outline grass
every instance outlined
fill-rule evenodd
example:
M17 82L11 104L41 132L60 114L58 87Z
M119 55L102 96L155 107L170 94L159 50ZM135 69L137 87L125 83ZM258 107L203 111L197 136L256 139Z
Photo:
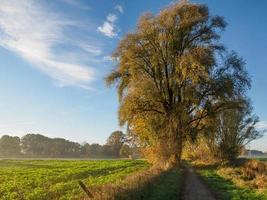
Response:
M181 171L178 169L175 169L168 171L160 177L159 178L157 182L154 186L152 191L151 191L150 195L148 195L146 199L149 200L177 200L179 195L179 191L181 180Z
M60 160L0 160L0 199L6 200L27 199L31 200L61 199L59 200L68 199L79 199L84 196L83 192L77 183L80 179L88 186L96 186L108 183L117 183L123 180L127 176L132 173L143 170L148 168L149 166L145 161L135 160L137 161L125 160L97 160L99 161L72 160L68 161Z
M210 187L212 189L217 193L220 199L225 200L267 200L267 195L258 193L254 190L250 188L246 187L240 187L233 183L232 179L227 179L223 177L218 174L216 169L210 168L209 169L205 169L199 170L200 175L201 175Z
M267 162L267 158L265 157L263 158L255 158L258 160L265 162Z
M107 184L97 187L93 188L92 194L96 200L143 200L141 199L150 200L169 200L178 199L179 195L180 187L180 181L181 173L179 169L175 168L165 170L159 167L153 167L146 170L141 171L129 176L120 183L118 184Z

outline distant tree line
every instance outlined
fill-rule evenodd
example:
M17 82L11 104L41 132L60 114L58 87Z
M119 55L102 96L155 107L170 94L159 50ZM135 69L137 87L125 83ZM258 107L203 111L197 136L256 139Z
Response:
M133 151L133 147L130 143L129 137L126 136L122 131L116 131L111 134L107 140L106 144L102 145L95 143L91 144L87 143L82 144L61 138L50 138L40 134L28 134L20 138L16 136L3 135L0 139L0 157L5 158L11 157L50 158L111 158L128 157L132 155Z

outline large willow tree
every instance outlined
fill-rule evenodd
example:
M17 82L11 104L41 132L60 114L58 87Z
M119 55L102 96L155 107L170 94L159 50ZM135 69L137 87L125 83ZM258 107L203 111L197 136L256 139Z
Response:
M163 146L156 155L161 156L162 151L166 151L164 159L171 160L175 162L180 161L181 154L184 140L189 137L194 137L200 130L204 128L206 119L223 110L239 106L238 96L243 95L250 82L243 67L244 63L235 53L227 53L219 41L221 31L227 26L222 17L210 15L207 7L203 5L180 2L161 11L158 15L146 14L140 18L136 31L128 34L121 40L113 56L118 62L117 67L105 78L108 85L117 85L120 104L119 111L120 124L125 125L149 145L156 145Z

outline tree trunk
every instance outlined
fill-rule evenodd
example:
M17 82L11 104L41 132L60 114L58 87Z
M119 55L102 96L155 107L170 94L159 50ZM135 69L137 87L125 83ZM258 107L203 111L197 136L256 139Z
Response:
M180 167L182 154L183 146L183 136L184 134L182 121L180 119L178 122L178 130L176 134L177 134L177 140L176 138L177 142L177 163Z
M177 149L177 162L180 167L181 161L183 147L182 134L181 132L180 135L178 138L177 144L178 142Z
M181 162L181 159L183 147L182 132L178 132L180 133L175 136L177 137L171 138L173 139L169 142L171 142L173 146L171 149L172 149L170 153L169 163L172 167L176 166L180 166Z
M174 117L171 115L169 115L169 119L170 135L168 139L169 139L169 145L171 146L169 150L169 158L168 162L170 166L175 167L173 166L178 166L181 164L181 160L183 145L183 134L184 136L183 129L183 124L181 119L176 120L178 119L177 118L176 114Z

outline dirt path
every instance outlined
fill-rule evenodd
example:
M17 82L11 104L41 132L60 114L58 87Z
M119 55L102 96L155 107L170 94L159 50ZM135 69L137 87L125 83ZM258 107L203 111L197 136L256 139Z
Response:
M200 178L196 173L193 168L189 167L186 167L185 177L182 194L182 200L216 200L216 199L210 190Z

